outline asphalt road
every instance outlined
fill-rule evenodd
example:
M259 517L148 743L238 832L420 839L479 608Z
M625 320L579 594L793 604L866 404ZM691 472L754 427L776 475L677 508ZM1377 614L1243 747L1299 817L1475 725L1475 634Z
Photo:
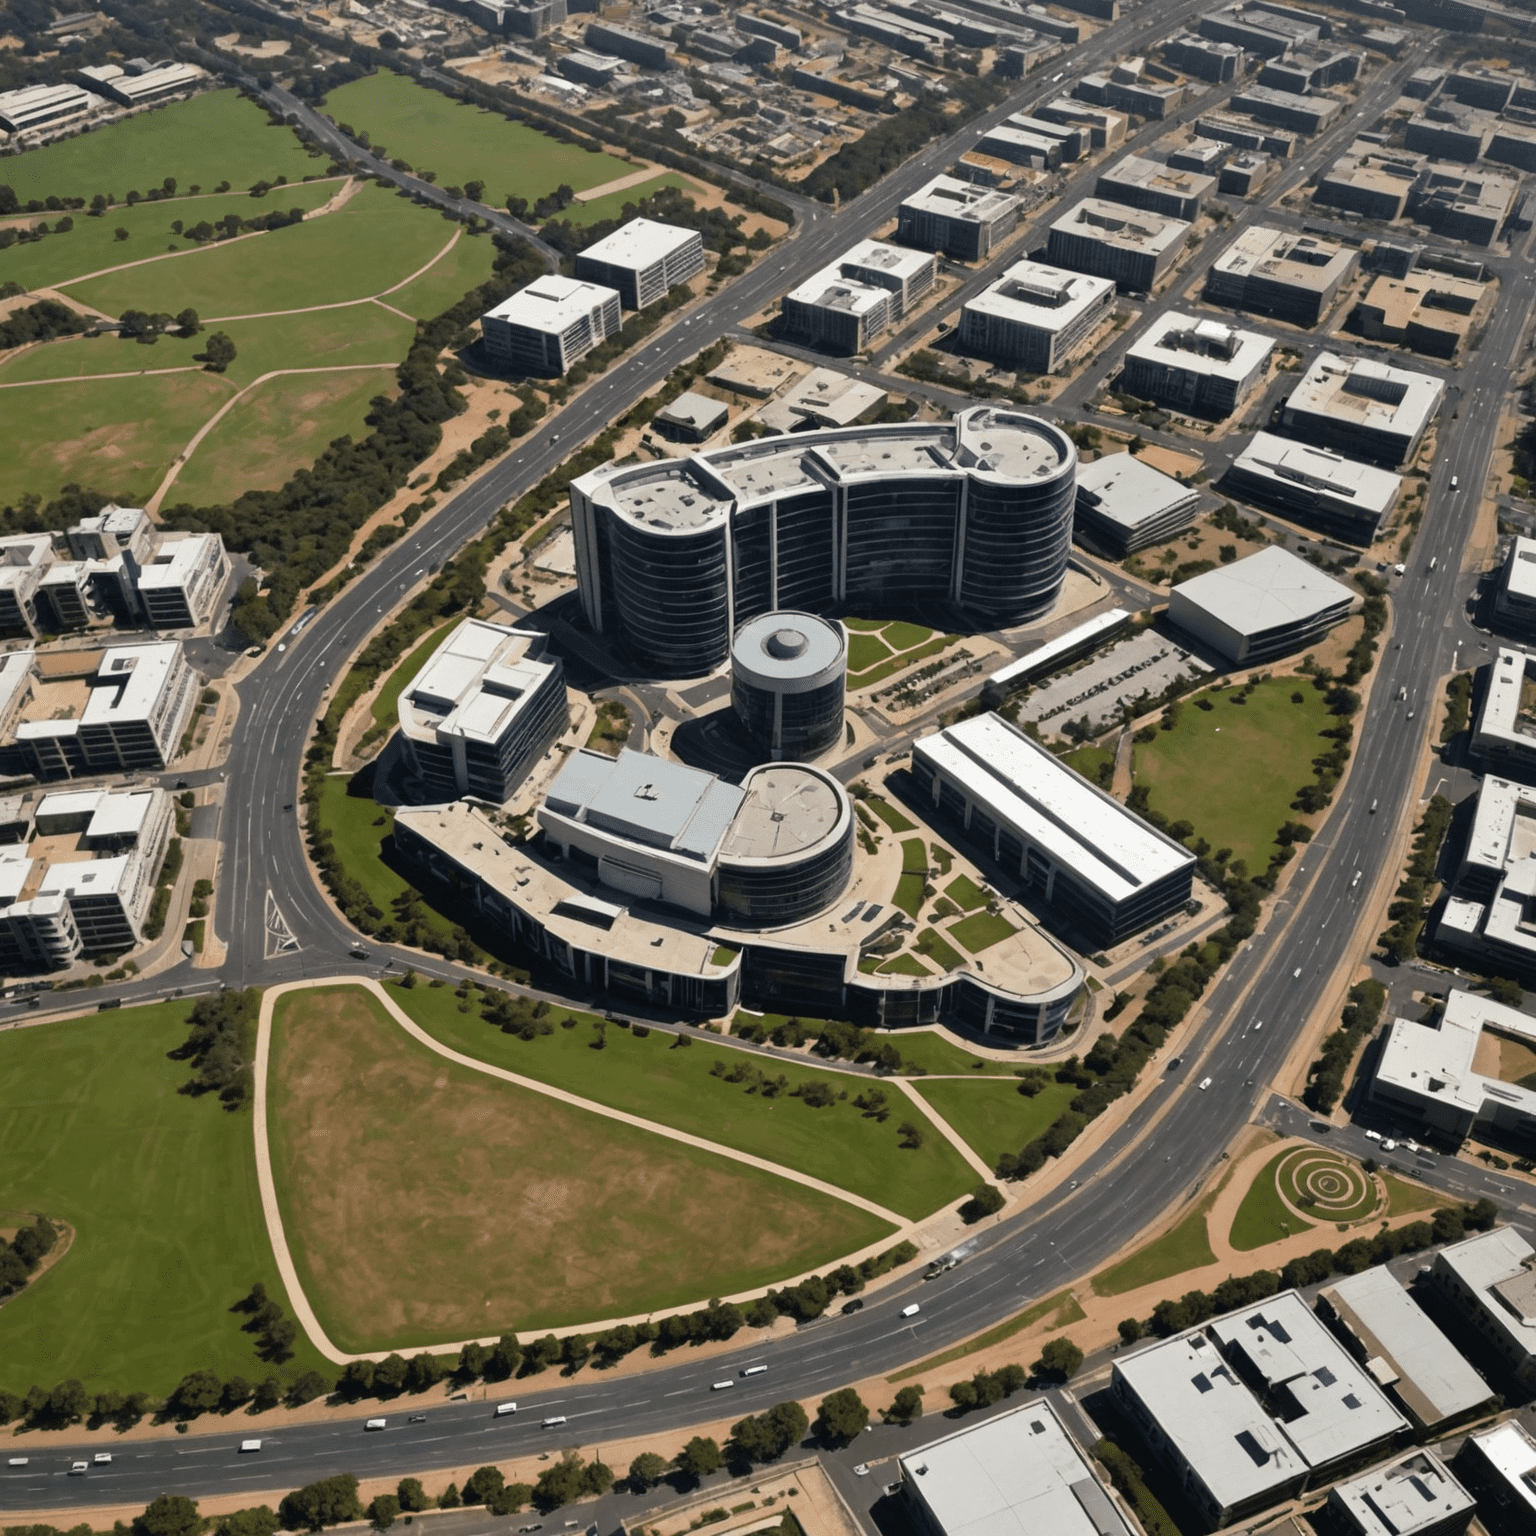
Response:
M1419 797L1418 751L1441 706L1430 690L1464 636L1462 554L1470 526L1469 509L1496 442L1496 404L1508 384L1536 283L1526 239L1486 340L1462 373L1458 418L1442 420L1442 449L1413 563L1395 595L1395 627L1380 656L1378 682L1357 726L1355 765L1325 829L1261 929L1212 987L1200 1020L1176 1037L1184 1068L1160 1075L1148 1105L1081 1166L1077 1187L1057 1189L1021 1216L978 1233L976 1252L960 1268L932 1282L904 1279L852 1317L828 1316L773 1344L746 1337L741 1349L703 1364L682 1353L665 1367L626 1379L540 1377L508 1389L520 1412L496 1421L487 1402L444 1405L413 1425L406 1409L386 1408L387 1429L367 1434L358 1420L264 1431L260 1456L239 1456L240 1431L124 1444L113 1464L68 1478L69 1445L51 1435L13 1443L30 1465L0 1469L0 1504L34 1509L146 1500L156 1494L281 1490L333 1472L394 1475L673 1429L721 1414L757 1411L790 1395L809 1401L847 1380L894 1368L965 1337L1098 1266L1157 1215L1193 1196L1253 1111L1337 965L1353 958L1354 871L1379 868L1393 827ZM374 969L346 958L354 937L315 885L303 855L296 810L299 768L310 727L347 659L412 585L482 529L491 516L713 338L887 219L904 192L953 157L953 143L934 147L838 216L813 221L723 292L619 365L564 410L537 440L504 459L380 559L240 685L243 705L231 752L221 834L225 841L216 924L230 951L220 978L233 986ZM1509 1183L1463 1163L1425 1170L1429 1182L1468 1198ZM1117 32L1113 51L1133 49L1140 34L1166 30L1196 6L1172 6ZM299 947L269 957L272 905ZM122 989L124 998L166 989L164 978ZM737 1374L751 1361L770 1367L750 1380ZM422 970L456 970L397 952ZM998 116L1052 85L1024 90ZM923 1311L910 1321L896 1314L914 1299ZM1091 65L1092 43L1074 56L1075 68ZM567 1423L548 1431L539 1422L553 1412Z

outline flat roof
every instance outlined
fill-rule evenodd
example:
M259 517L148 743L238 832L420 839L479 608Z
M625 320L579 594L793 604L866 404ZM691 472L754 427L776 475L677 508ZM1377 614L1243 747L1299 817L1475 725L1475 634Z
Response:
M1192 227L1189 222L1142 210L1132 210L1121 204L1098 198L1087 198L1079 202L1052 223L1051 230L1087 236L1102 243L1159 255L1182 240Z
M866 239L853 246L839 259L841 264L874 269L903 277L912 277L933 266L934 258L931 253L898 246L874 239Z
M548 334L562 334L569 326L619 297L617 291L608 287L555 274L545 274L488 311L485 317Z
M1365 1366L1379 1383L1391 1387L1423 1426L1431 1426L1477 1407L1493 1396L1490 1387L1385 1266L1371 1268L1333 1283L1320 1292L1369 1354Z
M797 856L816 845L833 840L846 826L853 813L846 794L834 778L802 764L776 763L756 768L742 783L745 796L730 823L720 847L721 857L729 861L766 860Z
M1531 1519L1536 1519L1536 1443L1518 1420L1509 1420L1492 1429L1470 1436L1486 1461L1497 1474L1511 1496L1530 1511Z
M1077 495L1078 505L1089 507L1098 515L1131 532L1181 506L1192 506L1199 501L1199 492L1125 451L1078 464Z
M916 1492L946 1536L1125 1536L1133 1531L1047 1399L1042 1398L897 1457L903 1480Z
M1489 746L1536 754L1536 726L1521 705L1528 678L1536 686L1536 655L1511 646L1500 645L1489 668L1487 684L1474 733L1474 745L1480 748Z
M141 566L135 583L142 590L181 589L194 580L199 567L213 556L221 540L217 533L187 533L177 537L167 538L160 546L153 559Z
M1354 601L1350 589L1287 550L1273 544L1245 558L1204 573L1174 587L1171 593L1200 608L1237 634L1254 635L1313 619L1342 603Z
M111 895L119 895L126 884L130 883L131 865L137 862L136 852L104 858L83 858L52 862L48 866L34 893L36 897L61 896L72 898Z
M1347 1511L1359 1536L1414 1536L1452 1528L1443 1523L1475 1512L1476 1501L1430 1450L1418 1450L1333 1488L1329 1498Z
M914 747L999 819L1011 823L1068 868L1118 902L1146 886L1193 864L1195 856L1093 785L996 713L987 713L918 739Z
M707 861L713 859L746 793L710 773L624 747L616 759L585 750L571 755L547 792L546 803L551 810L632 841Z
M1345 502L1381 517L1391 508L1401 488L1400 475L1352 460L1333 452L1263 431L1257 433L1234 462L1234 469L1265 480L1299 485L1324 493L1329 500Z
M1243 277L1258 277L1290 287L1313 291L1324 290L1335 282L1351 267L1358 254L1353 248L1311 235L1302 235L1261 224L1244 230L1217 258L1212 267L1215 272Z
M629 221L614 232L581 251L577 260L586 258L636 270L644 269L683 249L702 238L697 231L670 225L638 216Z
M86 836L90 838L136 836L141 832L160 791L144 790L127 793L105 793L100 796L86 829Z
M701 432L710 430L730 414L728 406L717 399L689 390L679 395L668 405L656 413L656 419L671 424L689 427Z
M1026 259L1011 264L1004 273L966 302L963 308L1054 333L1068 327L1115 289L1113 280L1074 272Z
M1177 169L1142 156L1130 154L1099 174L1097 187L1101 194L1107 185L1145 189L1181 197L1202 197L1209 194L1217 183L1216 178L1202 173Z
M1062 635L1037 647L991 674L987 682L1003 687L1019 675L1030 675L1051 664L1057 656L1064 655L1092 642L1096 637L1113 631L1131 616L1129 610L1116 607L1074 626Z
M1536 600L1536 538L1515 535L1505 567L1505 582L1507 590L1515 596Z
M786 298L809 306L862 315L888 307L892 290L842 275L840 263L823 269L789 292Z
M940 174L903 200L901 207L964 221L983 223L990 222L1017 208L1020 200L1015 196Z
M1500 1226L1442 1249L1435 1261L1436 1268L1443 1266L1474 1294L1486 1319L1525 1360L1536 1354L1536 1251L1512 1228Z
M547 638L540 632L526 631L471 618L462 620L435 649L427 661L399 695L398 714L401 729L416 739L456 738L489 743L498 742L509 724L554 670L555 663L542 658Z
M1498 870L1536 856L1536 789L1494 774L1486 774L1478 790L1473 823L1464 857L1465 862L1487 869Z
M1244 381L1262 367L1276 344L1271 337L1218 321L1168 310L1127 350L1127 358L1143 359L1207 377Z
M148 719L152 714L177 665L182 663L180 644L173 640L137 645L111 647L106 650L93 680L80 719L82 724L113 723L123 719Z
M747 621L738 628L731 644L732 659L745 663L756 676L784 680L812 677L835 664L847 649L842 625L811 614L788 611L772 611Z

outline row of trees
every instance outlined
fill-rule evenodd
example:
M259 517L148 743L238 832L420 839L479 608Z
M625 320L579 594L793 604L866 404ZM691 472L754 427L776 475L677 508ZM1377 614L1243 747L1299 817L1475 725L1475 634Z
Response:
M0 351L34 342L51 340L57 337L81 334L91 328L91 321L57 300L45 299L16 310L0 324Z
M1455 808L1451 801L1437 793L1426 808L1417 826L1404 878L1397 888L1395 901L1388 908L1389 927L1380 935L1378 942L1388 959L1400 964L1414 957L1424 921L1428 894L1435 879L1441 848L1451 823Z

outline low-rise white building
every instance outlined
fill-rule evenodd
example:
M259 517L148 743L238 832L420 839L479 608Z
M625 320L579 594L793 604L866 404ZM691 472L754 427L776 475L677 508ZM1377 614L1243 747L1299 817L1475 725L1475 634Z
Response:
M487 354L503 364L535 375L561 375L597 346L620 331L622 324L620 294L613 288L549 273L539 278L482 316L482 333Z
M1008 874L1023 881L1025 898L1036 902L1045 916L1084 935L1096 947L1110 947L1173 912L1190 898L1195 856L1099 789L999 715L986 713L918 739L912 752L912 775L920 797Z
M1187 221L1136 210L1103 199L1091 198L1079 202L1051 224L1047 247L1046 260L1056 266L1111 279L1122 289L1147 293L1174 264L1192 227Z
M1485 692L1472 735L1473 751L1501 766L1504 771L1526 778L1536 778L1536 714L1525 703L1525 688L1536 687L1536 655L1511 646L1500 646L1488 670Z
M625 309L640 310L665 297L670 289L694 277L704 269L704 244L700 233L638 216L578 254L576 261L576 278L616 290Z
M1210 194L1216 186L1216 177L1185 170L1179 170L1138 155L1128 155L1098 176L1095 197L1159 215L1192 222L1200 217L1202 199Z
M1116 560L1166 538L1193 521L1199 504L1199 492L1127 452L1112 454L1079 465L1076 492L1076 529L1088 543Z
M0 127L9 133L16 134L83 115L97 105L96 99L76 85L66 84L28 86L0 93Z
M961 345L968 350L1005 360L1033 373L1050 373L1068 363L1080 352L1114 308L1115 286L1109 279L1069 271L1026 259L1015 263L962 307L959 331Z
M1292 1290L1118 1359L1113 1367L1110 1392L1212 1530L1298 1494L1336 1468L1384 1448L1408 1423Z
M1281 419L1286 429L1300 439L1393 469L1413 458L1445 395L1443 379L1362 358L1349 359L1326 351L1319 354L1284 404Z
M1136 1526L1123 1515L1114 1493L1065 1428L1048 1399L1041 1398L898 1457L899 1492L921 1536L1002 1536L1006 1533L1038 1533L1042 1536L1130 1536Z
M1223 420L1240 409L1262 380L1275 343L1269 336L1171 310L1158 319L1126 352L1121 386L1132 394L1185 411Z
M906 315L934 285L938 260L933 253L905 249L875 240L864 240L782 298L784 326L798 336L851 353L861 350L876 336Z
M1305 647L1347 617L1361 599L1335 579L1281 547L1272 545L1243 559L1199 575L1171 589L1168 620L1239 666L1254 665Z
M1478 1496L1480 1517L1493 1536L1527 1536L1536 1526L1536 1442L1518 1420L1511 1419L1493 1428L1468 1437L1454 1463L1465 1484Z
M519 630L470 618L457 625L400 694L397 707L400 733L408 759L431 799L440 801L470 796L499 805L513 796L536 760L568 728L569 715L562 660L547 654L547 636L540 632Z
M133 106L192 89L208 78L206 71L196 66L176 61L166 61L152 65L142 60L133 60L124 65L109 64L85 67L77 72L77 77L86 88L123 106Z
M1419 1450L1333 1487L1326 1503L1336 1529L1346 1536L1455 1536L1466 1530L1477 1510L1476 1501L1432 1451Z
M1440 1250L1431 1267L1431 1281L1451 1305L1487 1340L1505 1361L1516 1381L1525 1389L1536 1387L1536 1251L1513 1229L1500 1226Z
M1208 301L1271 316L1307 327L1317 325L1360 259L1357 249L1311 235L1299 235L1273 227L1253 226L1245 230L1217 257L1207 276L1204 295Z
M1521 632L1536 635L1536 539L1517 535L1513 540L1496 588L1495 612L1502 624Z
M1445 905L1437 930L1438 941L1477 955L1489 969L1525 976L1536 969L1536 924L1529 915L1536 907L1536 788L1492 774L1486 774L1479 787L1473 821L1452 896Z
M940 174L903 201L898 211L897 240L926 251L942 252L962 261L985 260L1018 222L1020 198Z
M211 624L231 570L221 535L214 533L186 533L166 536L148 562L138 569L134 585L145 621L155 629L199 628Z
M1370 545L1395 505L1401 489L1401 477L1392 472L1347 458L1338 453L1266 432L1258 432L1234 462L1223 481L1233 492L1326 534L1362 546Z

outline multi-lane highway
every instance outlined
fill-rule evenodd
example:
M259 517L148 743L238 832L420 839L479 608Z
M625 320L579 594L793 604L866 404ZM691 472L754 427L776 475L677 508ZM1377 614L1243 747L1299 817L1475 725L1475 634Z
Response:
M535 1449L664 1433L720 1414L752 1412L791 1395L805 1399L948 1345L1096 1267L1159 1214L1192 1196L1249 1118L1336 975L1358 957L1355 920L1373 875L1398 854L1394 833L1416 814L1423 737L1438 721L1436 686L1458 641L1471 511L1496 442L1498 402L1514 369L1536 285L1527 238L1500 297L1499 317L1463 370L1457 402L1445 412L1421 535L1394 597L1394 627L1381 648L1374 690L1358 721L1352 770L1330 818L1256 936L1234 958L1174 1045L1185 1065L1159 1074L1144 1106L1025 1214L987 1230L963 1266L933 1282L903 1278L853 1316L832 1315L771 1343L748 1333L733 1353L700 1364L682 1353L656 1369L620 1378L539 1376L516 1384L519 1413L495 1420L486 1401L434 1407L423 1424L390 1407L386 1431L365 1433L361 1419L265 1430L260 1454L240 1456L236 1433L123 1443L111 1465L70 1479L68 1446L52 1437L29 1441L29 1466L0 1469L0 1503L35 1509L145 1500L160 1492L278 1491L332 1472L403 1473L491 1460ZM581 394L533 442L501 461L387 553L240 685L243 706L231 750L220 832L224 847L215 924L229 951L221 979L240 986L364 968L346 956L356 939L314 883L304 856L296 808L301 757L313 722L350 657L410 588L484 527L490 517L712 339L889 218L904 191L954 158L956 141L933 148L833 218L812 219L735 284L700 305ZM1083 67L1194 11L1189 5L1169 7L1077 52ZM1498 1176L1448 1164L1445 1187L1505 1199ZM299 947L268 959L265 932L273 904ZM396 958L450 974L457 968L399 950ZM1046 86L1028 88L997 113L1014 110ZM567 1420L557 1435L539 1426L550 1413ZM750 1362L770 1367L751 1379L736 1375ZM923 1310L909 1321L897 1314L915 1299ZM733 1377L728 1397L710 1385Z

